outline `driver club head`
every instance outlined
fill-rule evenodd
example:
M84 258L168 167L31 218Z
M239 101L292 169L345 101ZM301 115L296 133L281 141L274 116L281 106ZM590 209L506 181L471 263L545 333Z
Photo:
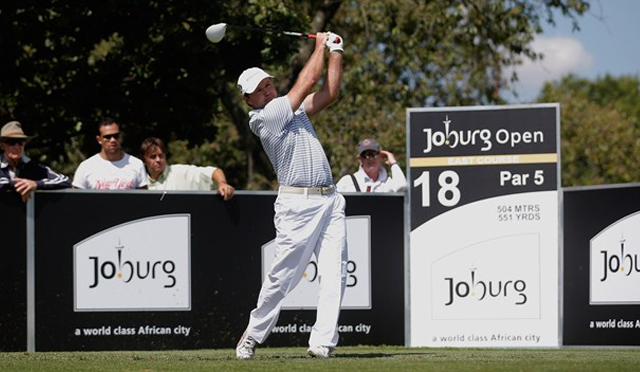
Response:
M213 43L217 43L222 40L225 35L227 24L225 23L218 23L220 24L215 24L208 27L206 31L206 36L209 41Z

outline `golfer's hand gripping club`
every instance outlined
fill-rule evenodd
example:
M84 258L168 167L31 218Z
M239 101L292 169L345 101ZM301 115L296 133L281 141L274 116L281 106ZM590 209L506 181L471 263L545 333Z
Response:
M342 37L334 33L330 32L329 33L326 44L329 49L330 52L337 51L343 52L343 41Z

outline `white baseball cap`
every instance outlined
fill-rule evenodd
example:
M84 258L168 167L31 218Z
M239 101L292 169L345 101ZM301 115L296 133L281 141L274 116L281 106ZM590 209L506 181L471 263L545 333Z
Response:
M238 87L243 94L250 94L254 92L263 79L268 78L274 78L263 70L257 67L253 67L243 71L243 72L238 79Z

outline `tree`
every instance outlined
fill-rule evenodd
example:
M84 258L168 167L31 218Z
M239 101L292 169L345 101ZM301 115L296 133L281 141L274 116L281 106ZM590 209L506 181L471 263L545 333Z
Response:
M275 176L267 159L247 125L247 110L234 84L242 70L258 64L276 76L279 91L286 91L310 54L313 43L279 35L229 30L223 41L213 45L204 39L204 30L212 23L223 22L240 25L312 32L329 29L345 37L345 72L340 101L316 119L316 127L332 164L335 177L355 169L355 143L364 136L375 136L401 159L404 154L406 107L503 103L500 93L510 85L500 77L502 71L526 58L540 57L529 46L534 34L541 31L542 23L552 21L551 9L559 9L574 20L589 8L584 0L531 1L527 0L417 0L309 1L278 0L222 1L136 0L128 1L108 0L78 4L53 0L0 2L0 70L4 72L0 85L0 118L21 120L29 131L40 134L28 150L69 175L81 160L97 151L95 122L107 115L123 122L126 134L125 149L135 154L137 146L148 134L168 140L175 160L219 165L238 188L259 189L275 187Z
M567 75L558 81L545 83L539 98L539 102L559 102L561 106L561 137L562 181L563 186L577 186L636 182L640 180L640 166L637 160L640 156L640 81L638 77L622 76L617 78L607 75L594 81L579 78L574 75Z
M364 137L377 137L382 145L395 153L400 160L405 156L406 107L450 106L504 103L499 94L509 86L501 77L505 67L521 63L523 58L541 58L529 45L536 33L540 32L544 21L554 22L550 9L557 8L573 19L588 9L588 4L581 1L555 1L543 3L528 1L490 1L452 0L424 1L400 0L396 1L376 1L344 2L329 28L345 37L345 66L344 87L340 101L329 113L317 119L323 125L315 125L320 136L330 140L322 142L331 144L327 151L336 176L356 171L355 144Z

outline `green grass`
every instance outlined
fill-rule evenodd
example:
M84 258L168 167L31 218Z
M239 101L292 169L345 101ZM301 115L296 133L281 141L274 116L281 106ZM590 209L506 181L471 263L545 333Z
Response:
M0 353L0 371L115 371L120 372L133 371L146 372L169 371L324 371L410 371L450 372L485 371L489 372L512 371L599 371L638 371L640 367L640 349L625 349L619 348L599 349L480 349L377 347L340 347L333 358L327 360L313 359L306 356L304 348L259 348L255 360L237 361L233 350L207 350L135 352L49 352L27 353Z

